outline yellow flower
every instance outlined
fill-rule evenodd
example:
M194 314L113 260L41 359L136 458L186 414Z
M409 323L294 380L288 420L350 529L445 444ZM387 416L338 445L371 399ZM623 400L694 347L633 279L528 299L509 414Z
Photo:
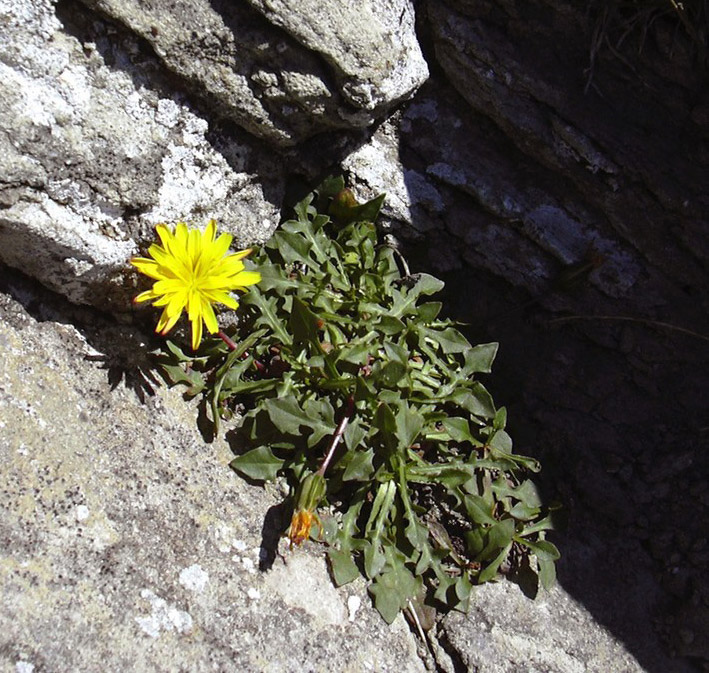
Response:
M226 254L233 237L223 233L215 240L216 222L211 219L203 233L195 228L188 229L185 223L177 223L174 233L164 223L156 226L162 245L152 244L147 252L153 259L138 257L131 259L130 263L142 273L156 280L152 288L135 297L134 302L154 301L154 305L164 307L155 331L164 335L175 325L183 310L187 311L188 317L192 324L192 347L195 351L201 343L203 322L210 334L218 332L219 328L212 304L221 303L232 309L237 309L238 303L229 293L235 290L245 291L248 286L257 283L262 279L259 272L245 270L242 260L252 251L248 249L236 253Z

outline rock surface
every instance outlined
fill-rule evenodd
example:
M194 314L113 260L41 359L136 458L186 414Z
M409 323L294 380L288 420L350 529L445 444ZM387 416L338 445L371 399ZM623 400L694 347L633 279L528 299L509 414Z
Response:
M211 110L245 128L249 133L279 145L290 145L328 129L360 128L372 124L382 113L410 96L429 74L414 32L413 12L409 0L385 0L353 4L282 1L278 2L207 0L147 4L130 0L83 0L88 5L117 20L148 42L168 69L180 77L186 89L206 100Z
M466 670L493 673L603 673L610 671L622 671L626 673L642 673L643 669L634 657L597 624L591 614L558 587L534 601L525 597L516 585L509 583L483 585L477 589L468 616L453 613L443 621L443 629L449 649L455 651ZM508 617L502 624L497 616L500 612Z
M146 347L140 335L130 328L111 328L95 315L78 313L94 325L83 331L51 319L58 312L45 306L35 320L16 300L0 295L0 452L4 482L0 492L0 589L3 605L0 621L0 670L35 671L215 670L224 671L424 671L413 636L402 617L389 629L372 607L362 583L335 590L318 549L302 549L276 560L268 573L258 569L273 554L280 530L264 527L265 514L281 500L277 492L247 485L226 466L233 454L222 439L207 445L197 430L195 409L184 401L177 390L168 390L138 372L135 353ZM116 348L134 354L125 380L112 387L104 361L115 357ZM16 287L28 300L30 290Z
M8 455L2 520L2 667L17 671L65 669L91 643L87 670L138 661L155 671L168 656L188 669L261 670L318 670L322 667L422 670L498 672L564 670L609 661L606 670L687 673L708 660L704 637L709 603L706 388L709 287L706 232L709 117L702 57L673 12L618 15L612 3L482 0L416 2L419 36L434 75L409 104L396 110L374 131L362 130L408 95L426 76L407 1L377 0L332 13L326 3L252 0L176 3L172 12L153 4L111 0L7 0L0 8L4 39L0 45L0 261L0 290L0 449ZM508 413L518 449L541 458L544 496L562 500L569 527L557 533L561 590L531 604L505 583L483 588L468 619L452 614L437 625L429 657L398 621L392 632L381 625L360 585L333 590L317 553L299 552L264 575L255 570L280 529L277 492L244 486L224 465L230 455L225 443L204 444L194 425L195 410L152 380L143 352L150 338L125 325L135 282L124 262L151 237L156 221L218 219L242 244L265 240L275 228L286 192L302 192L342 165L364 198L385 191L388 223L405 244L413 268L445 277L448 312L466 322L472 342L502 342L490 386ZM72 300L119 315L123 324L35 289L13 266Z
M146 671L163 670L166 660L174 670L267 671L374 671L475 670L485 673L510 673L518 671L630 673L643 670L626 650L561 589L534 603L506 582L476 589L470 616L450 614L430 636L430 655L400 616L389 628L373 609L362 580L335 590L321 552L314 544L291 552L278 536L287 524L280 513L278 488L249 486L227 467L232 453L223 438L207 445L197 429L196 408L160 383L144 353L152 343L135 328L116 325L89 309L77 308L17 277L0 295L0 430L0 455L5 472L0 497L0 590L4 599L0 622L0 666L4 670L125 670L126 665Z
M266 240L278 222L278 210L263 194L282 181L277 171L268 171L270 158L255 159L249 146L236 141L218 152L208 136L208 123L175 95L152 89L143 74L152 66L144 61L135 37L115 34L102 24L88 26L83 43L64 29L51 2L9 1L0 10L9 38L0 44L0 227L0 260L29 274L78 303L90 303L107 308L123 307L132 290L125 276L126 260L138 251L136 241L154 237L151 228L156 222L195 218L199 221L215 217L224 229L233 231L241 243Z

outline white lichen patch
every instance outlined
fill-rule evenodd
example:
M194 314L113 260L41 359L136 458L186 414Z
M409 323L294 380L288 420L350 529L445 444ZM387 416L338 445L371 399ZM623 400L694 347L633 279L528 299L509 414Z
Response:
M247 590L247 597L253 600L257 600L261 598L261 595L259 590L255 588L251 587Z
M89 508L85 504L77 505L74 512L77 522L82 522L89 518L90 514Z
M356 614L359 609L361 605L361 598L356 595L352 595L347 598L348 614L348 619L350 622L354 622Z
M176 631L181 634L189 633L192 629L193 623L192 617L187 612L177 609L148 589L143 589L140 596L149 602L151 609L151 615L144 617L134 617L135 621L144 633L153 638L157 638L161 631Z
M186 589L200 594L206 587L209 581L209 574L198 564L194 564L182 570L179 575L179 581Z

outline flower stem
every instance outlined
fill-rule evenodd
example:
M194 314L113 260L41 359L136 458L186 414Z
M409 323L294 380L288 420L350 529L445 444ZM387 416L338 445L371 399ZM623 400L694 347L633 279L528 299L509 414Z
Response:
M230 337L220 330L218 333L219 338L223 340L229 348L229 349L233 351L237 349L237 345Z
M350 395L347 400L344 415L337 427L333 435L329 449L317 473L323 476L331 460L337 446L346 428L348 423L354 412L354 398Z

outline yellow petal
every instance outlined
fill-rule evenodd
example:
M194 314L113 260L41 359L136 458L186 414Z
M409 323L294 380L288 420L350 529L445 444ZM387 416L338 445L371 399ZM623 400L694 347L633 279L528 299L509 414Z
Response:
M229 309L236 310L238 307L238 301L231 297L228 293L221 290L215 290L211 291L207 291L202 293L212 303L218 303L226 305Z
M166 307L163 311L156 327L155 331L163 335L170 331L177 321L179 317L180 313L178 313L171 317L168 314L168 310Z
M214 219L210 219L202 235L202 246L206 247L212 244L214 240L216 233L216 222Z
M140 272L154 279L160 279L164 277L160 267L154 260L139 257L130 259L130 264L136 268Z
M219 331L218 322L211 304L208 300L202 298L202 314L205 326L206 326L208 331L213 334Z
M257 284L261 281L261 274L256 271L242 271L232 278L232 282L240 287Z
M196 292L190 291L188 295L187 302L187 308L189 320L193 321L201 318L202 305L200 295Z
M195 352L199 347L202 336L202 322L201 318L197 318L199 319L192 320L192 348Z
M139 303L156 299L161 296L157 294L152 290L147 290L137 295L133 300L134 303Z

